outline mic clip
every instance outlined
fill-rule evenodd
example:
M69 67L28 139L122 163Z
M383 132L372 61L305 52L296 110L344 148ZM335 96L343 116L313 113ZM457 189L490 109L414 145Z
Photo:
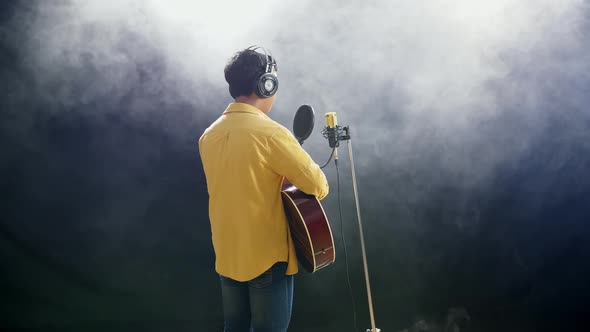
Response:
M336 126L340 129L338 138L339 142L341 140L343 141L350 140L350 135L349 126L345 126L340 128L339 126Z
M330 147L334 148L339 146L339 142L342 141L350 140L350 133L349 126L342 127L338 125L334 127L326 127L322 130L322 134L324 138L328 139Z

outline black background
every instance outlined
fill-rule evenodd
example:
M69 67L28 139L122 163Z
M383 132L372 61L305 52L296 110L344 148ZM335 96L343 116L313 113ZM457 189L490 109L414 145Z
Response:
M106 84L109 79L93 66L92 58L81 68L65 68L48 82L26 58L31 49L22 47L20 40L30 33L28 25L11 22L2 29L1 71L0 181L2 209L0 215L0 327L39 330L80 331L115 331L142 330L209 331L222 329L221 304L208 223L206 185L198 154L196 139L229 103L225 93L207 85L206 80L195 79L200 93L221 96L188 103L174 88L187 82L169 77L163 56L155 46L149 53L129 54L134 60L135 84L119 96L83 97L91 81ZM518 141L521 129L536 125L516 112L521 106L506 96L506 82L521 82L524 90L531 81L553 82L539 88L540 107L547 110L547 122L524 153L497 164L485 185L463 185L464 173L453 173L440 167L445 157L444 137L434 131L419 138L431 146L430 152L411 157L399 167L383 158L363 165L372 155L362 147L354 157L362 165L358 175L377 323L383 331L398 331L421 319L441 325L449 308L465 308L472 320L461 325L461 331L586 331L589 324L590 216L590 80L586 72L574 76L541 72L515 57L510 75L490 85L505 112L481 125L481 144L465 150L466 158L486 158L486 154ZM370 327L346 153L341 149L344 228L359 328L354 329L341 240L334 168L327 170L332 194L323 202L331 218L339 256L335 265L313 276L297 276L292 331L360 331ZM25 2L2 2L1 19L6 23L21 13L35 15L35 5ZM546 61L578 56L585 50L548 51ZM404 125L396 112L382 118L396 124L393 133ZM149 48L149 44L130 32L126 41ZM360 135L371 131L360 120L352 124ZM166 78L166 89L154 91L153 82ZM65 86L72 97L66 102L53 96L61 94ZM376 91L375 106L387 98L386 91ZM127 110L141 108L144 116L139 119ZM588 38L588 28L583 28L581 38Z

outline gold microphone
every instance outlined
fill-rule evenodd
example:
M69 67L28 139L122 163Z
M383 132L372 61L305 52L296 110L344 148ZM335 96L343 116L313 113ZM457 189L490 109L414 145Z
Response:
M327 112L329 113L325 113L326 122L326 126L329 128L336 128L337 124L337 117L336 112Z
M337 160L338 158L337 148L339 144L338 135L337 119L336 112L329 112L325 113L326 125L326 130L330 147L334 149L334 159Z

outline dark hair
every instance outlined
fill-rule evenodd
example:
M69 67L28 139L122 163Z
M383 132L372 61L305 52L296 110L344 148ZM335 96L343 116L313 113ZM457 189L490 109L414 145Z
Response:
M224 69L225 79L229 85L229 90L230 94L234 99L241 95L247 96L251 94L255 91L256 83L255 81L256 77L264 72L266 68L266 57L265 55L250 49L245 49L234 54L227 63Z

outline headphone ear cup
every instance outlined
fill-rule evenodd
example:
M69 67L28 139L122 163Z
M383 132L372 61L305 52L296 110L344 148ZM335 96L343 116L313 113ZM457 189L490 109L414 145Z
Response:
M273 96L277 92L279 83L276 75L269 73L264 73L258 78L256 86L256 92L259 97L264 98L268 98Z

